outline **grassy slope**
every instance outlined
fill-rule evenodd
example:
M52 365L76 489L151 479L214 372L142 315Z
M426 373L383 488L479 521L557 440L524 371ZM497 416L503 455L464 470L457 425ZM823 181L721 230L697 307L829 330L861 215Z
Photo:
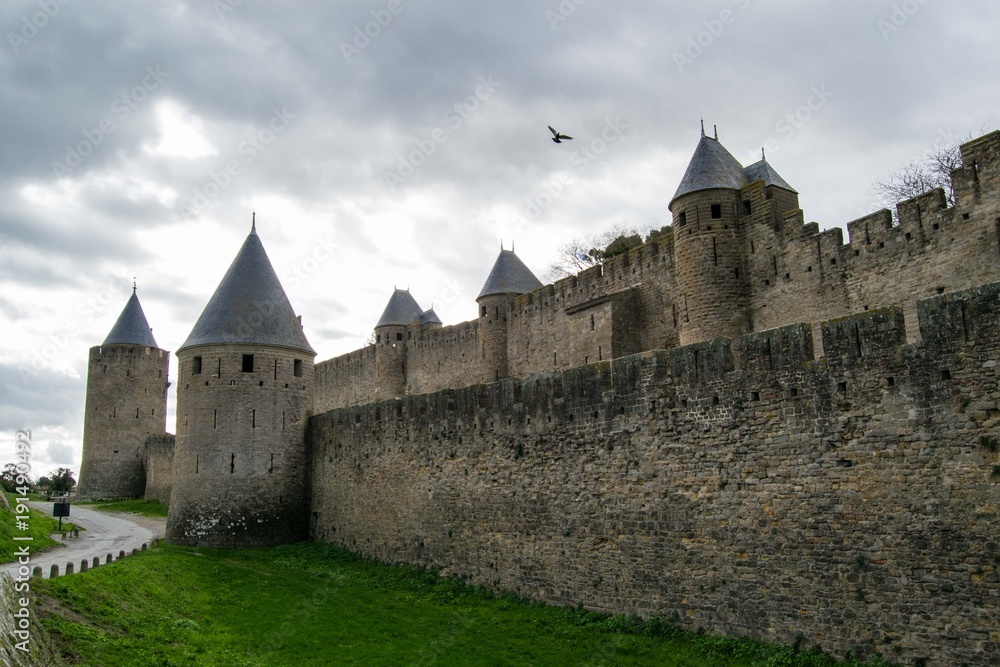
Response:
M481 665L832 665L830 658L742 641L680 633L662 624L523 603L417 570L374 564L325 545L303 544L260 550L199 550L165 547L83 574L36 582L35 589L42 594L41 608L56 611L44 620L74 664L115 667L132 665L267 666L406 664Z
M151 517L156 517L167 518L168 506L154 500L147 500L139 499L137 500L109 501L81 502L76 504L95 510L110 512L117 512L138 514Z
M0 506L0 563L6 563L15 560L14 552L26 544L29 545L30 552L34 553L60 544L59 541L51 539L49 535L55 532L59 520L31 508L27 521L29 528L27 532L18 528L16 524L17 518L13 512L5 507ZM7 493L7 497L12 508L16 506L16 494ZM13 540L14 536L25 536L29 535L33 538L30 542ZM64 520L63 525L64 529L73 526Z

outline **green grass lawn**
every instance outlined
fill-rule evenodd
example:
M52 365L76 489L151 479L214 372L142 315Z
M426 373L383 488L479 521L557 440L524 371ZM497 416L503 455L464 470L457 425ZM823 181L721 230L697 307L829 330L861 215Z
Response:
M168 506L154 500L150 500L136 499L138 500L104 501L81 502L76 504L100 511L130 513L139 514L145 516L167 518Z
M745 641L681 632L664 623L533 604L504 597L414 568L379 565L325 545L305 543L258 550L205 550L163 546L115 564L67 577L33 582L43 621L70 663L95 666L191 666L435 665L648 665L667 666L836 665L826 656Z
M45 549L61 544L59 540L50 539L50 534L57 532L58 519L54 518L47 514L31 508L26 518L22 515L18 515L4 507L0 507L0 563L10 562L16 559L15 552L25 545L29 546L30 553L34 554ZM12 509L16 506L17 494L6 493ZM19 516L28 528L27 532L20 528L17 523ZM32 541L20 541L14 540L14 536L19 537L30 536ZM63 524L63 530L72 529L74 525L64 520Z

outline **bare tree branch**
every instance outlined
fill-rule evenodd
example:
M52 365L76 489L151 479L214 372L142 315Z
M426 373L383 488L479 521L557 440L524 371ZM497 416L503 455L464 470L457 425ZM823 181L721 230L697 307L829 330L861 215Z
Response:
M955 196L951 176L952 171L962 166L960 144L946 145L938 143L929 150L920 158L909 162L873 183L871 190L881 204L892 211L895 218L895 207L901 201L916 197L936 188L943 188L949 206L955 205ZM963 141L974 138L971 131Z
M609 255L609 249L612 257L619 248L611 248L617 240L625 244L632 243L637 246L643 242L637 229L620 224L616 224L606 230L588 237L574 239L559 248L557 258L546 274L546 279L552 281L574 275L588 268L601 264Z

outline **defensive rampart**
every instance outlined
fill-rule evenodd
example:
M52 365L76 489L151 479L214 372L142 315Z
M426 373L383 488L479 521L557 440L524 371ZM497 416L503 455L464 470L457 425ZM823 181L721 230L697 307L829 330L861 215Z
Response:
M790 643L798 636L837 654L877 652L904 663L924 658L935 664L989 665L1000 661L1000 411L1000 283L932 298L919 304L920 344L908 344L902 308L884 309L822 323L823 358L815 359L811 326L794 325L742 337L641 354L557 372L326 412L312 418L307 436L312 455L312 536L385 561L416 563L549 602L617 612L667 615L687 626Z

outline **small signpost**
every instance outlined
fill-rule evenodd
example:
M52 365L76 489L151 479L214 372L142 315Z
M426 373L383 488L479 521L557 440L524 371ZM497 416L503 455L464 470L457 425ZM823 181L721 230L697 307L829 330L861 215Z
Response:
M62 517L70 517L70 506L69 497L56 499L53 505L53 517L59 517L59 529L61 532L61 527Z

